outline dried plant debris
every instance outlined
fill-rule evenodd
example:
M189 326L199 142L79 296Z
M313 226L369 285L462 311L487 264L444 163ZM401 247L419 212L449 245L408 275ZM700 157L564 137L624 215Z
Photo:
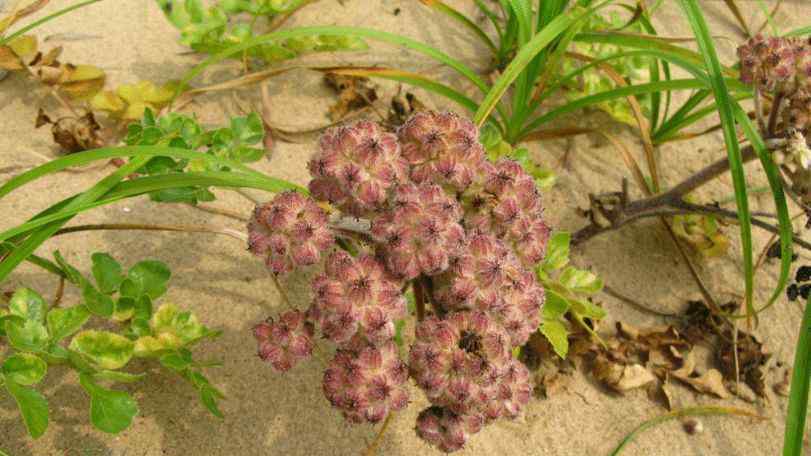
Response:
M50 124L54 142L60 146L61 150L65 153L74 153L96 148L103 147L104 141L101 136L101 126L96 120L92 112L88 112L84 115L80 117L74 117L70 116L60 118L54 121L40 108L35 125L37 128Z
M392 97L388 116L387 123L393 126L401 126L414 112L421 111L428 109L426 107L413 93L409 92L402 94L402 91L398 91L396 95Z
M346 117L351 112L369 106L378 99L376 88L367 77L352 76L329 72L324 75L324 80L327 86L334 90L338 96L338 102L329 108L329 115L331 120L337 121Z

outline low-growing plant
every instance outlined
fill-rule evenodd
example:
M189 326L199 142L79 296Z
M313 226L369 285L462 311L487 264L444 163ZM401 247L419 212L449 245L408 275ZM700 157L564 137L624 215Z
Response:
M146 372L131 372L130 362L136 359L150 361L184 378L199 394L201 402L216 416L223 417L216 403L224 395L203 376L202 368L215 364L195 361L191 348L203 339L216 337L220 332L209 330L190 312L180 310L175 304L168 302L156 303L166 292L171 273L164 263L152 260L138 262L126 271L113 257L105 253L92 254L92 281L71 265L57 251L53 255L67 281L81 291L81 302L70 306L48 304L35 290L19 287L0 310L0 340L9 346L0 362L0 384L16 402L30 437L37 438L44 434L49 424L49 402L34 386L42 382L50 369L72 369L78 374L80 384L90 398L90 420L95 428L108 433L118 433L129 427L139 410L136 402L128 392L108 388L108 384L137 382L147 376ZM96 325L97 321L107 322L104 326Z

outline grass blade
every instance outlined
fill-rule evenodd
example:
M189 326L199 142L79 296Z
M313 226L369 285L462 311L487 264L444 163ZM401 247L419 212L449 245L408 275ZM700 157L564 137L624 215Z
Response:
M436 10L441 13L455 20L465 27L473 32L476 36L480 38L485 45L495 54L499 51L496 46L487 34L477 25L462 13L450 6L439 0L419 0L425 5Z
M43 24L75 10L100 1L102 0L87 0L82 2L72 5L33 22L19 29L13 33L5 37L0 38L0 46L4 45L7 43L33 29Z
M610 454L610 456L618 456L625 447L635 439L638 435L647 430L667 421L688 416L712 416L733 415L756 418L763 418L753 413L739 408L712 406L698 406L674 410L642 423L624 438L620 443Z
M793 229L781 178L779 171L756 128L743 109L735 102L735 115L744 132L758 155L767 178L776 207L779 224L781 247L781 265L779 279L774 291L767 304L757 310L758 313L774 304L781 295L789 280L792 258L792 245Z
M695 0L680 0L681 5L694 32L698 45L707 67L711 85L721 121L736 197L741 238L745 286L744 299L748 318L757 318L753 303L754 277L751 224L751 218L741 154L737 138L733 108L733 102L729 96L729 89L723 75L721 66L700 7Z
M474 121L477 125L481 126L514 81L520 76L524 69L536 56L540 52L575 22L580 20L595 12L600 8L608 3L607 1L599 4L578 15L560 15L548 24L525 45L519 51L508 67L504 71L481 103L479 109L474 117Z
M783 456L801 456L803 452L803 442L809 393L809 380L811 376L811 299L806 304L797 342L790 391L784 438Z

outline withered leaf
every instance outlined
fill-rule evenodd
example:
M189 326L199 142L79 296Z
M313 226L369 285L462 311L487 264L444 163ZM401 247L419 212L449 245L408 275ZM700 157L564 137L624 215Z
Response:
M368 78L356 76L345 75L329 72L324 75L324 80L327 86L333 89L338 94L338 102L329 108L329 116L334 122L343 118L350 112L371 105L378 97L375 87Z
M24 67L20 59L9 46L0 46L0 69L14 71L23 69Z
M679 380L689 385L699 392L703 393L712 394L724 399L728 398L731 395L725 386L724 387L722 374L717 369L709 369L706 373L697 377L683 376L674 371L673 376Z
M408 91L404 96L398 91L397 95L392 97L390 107L388 118L388 123L397 126L402 125L414 112L426 110L426 106L412 93Z
M655 376L648 370L644 367L638 364L624 365L611 361L602 356L598 356L595 362L594 374L595 378L614 390L621 393L644 386L656 380Z
M52 124L51 130L54 142L60 146L62 151L66 153L73 153L96 148L102 147L104 142L100 135L101 127L95 119L92 112L89 112L83 116L79 117L64 117L53 121L40 109L36 121L36 127L38 128L46 124Z
M784 397L788 397L790 392L791 373L791 369L785 369L781 380L773 385L774 392L780 396Z

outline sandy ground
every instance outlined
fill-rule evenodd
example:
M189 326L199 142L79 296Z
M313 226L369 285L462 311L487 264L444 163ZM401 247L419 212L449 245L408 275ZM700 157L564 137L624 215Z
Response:
M210 370L210 377L229 397L221 404L226 417L221 421L205 412L191 389L178 378L159 373L125 389L136 395L142 410L131 428L116 437L100 433L88 425L88 401L73 373L55 368L42 388L51 402L52 423L45 436L33 443L28 437L9 396L0 396L0 447L14 455L357 455L375 437L375 427L348 425L325 401L319 389L324 363L315 359L279 376L257 358L250 328L254 323L284 308L263 267L232 238L168 233L96 232L68 235L48 241L38 252L45 255L57 249L86 272L91 252L110 251L126 265L148 257L167 262L175 273L167 299L194 310L208 326L224 330L223 338L199 347L200 358L222 359L224 368ZM550 455L607 454L635 425L665 411L639 390L620 397L606 392L586 376L577 372L567 391L546 400L533 400L522 419L488 426L459 454ZM65 46L64 61L93 63L105 69L112 84L148 79L158 81L179 77L199 58L182 54L175 30L165 21L154 2L106 0L40 28L40 37L59 33L50 43ZM594 269L607 283L651 307L677 312L699 295L684 265L659 222L647 221L595 239L574 252L577 265ZM780 453L786 400L775 397L755 406L738 401L718 401L677 386L678 405L719 404L747 407L768 418L760 422L731 418L703 418L704 432L690 437L675 420L641 436L623 452L627 455L772 455ZM343 6L332 0L323 0L306 8L290 25L329 24L357 25L405 34L438 47L480 69L486 65L486 53L467 33L413 1L349 0ZM582 137L568 144L564 141L529 145L541 163L558 168L559 184L545 195L548 216L556 228L573 230L585 224L575 209L586 206L588 192L616 191L622 178L629 176L616 152L598 139ZM35 166L55 153L47 129L34 130L37 107L57 108L36 86L14 75L0 84L0 169ZM327 123L326 112L333 99L317 74L301 70L272 80L273 124L290 129L313 128ZM85 189L109 172L110 168L78 174L65 173L29 185L0 201L0 230L14 226L55 201ZM232 220L176 205L157 205L141 198L85 213L71 223L122 222L204 223L241 228ZM665 182L669 185L723 155L720 135L665 146L659 150ZM801 312L784 299L762 317L758 333L779 360L791 361ZM427 401L412 387L413 405L395 416L378 452L387 455L438 454L415 436L412 423ZM374 44L372 53L311 56L310 63L384 64L441 73L434 63L400 49ZM271 158L257 167L271 175L303 183L307 180L305 164L314 142L295 144L278 142ZM742 290L740 252L733 248L729 257L701 263L701 274L720 297ZM717 45L729 64L739 37L721 1L702 2L719 38ZM231 94L211 94L188 108L213 125L236 113ZM1 288L30 285L50 297L56 280L37 269L23 264ZM608 296L598 296L611 317L639 325L663 324L662 320L638 312ZM668 3L656 18L662 35L687 36L690 30L674 4ZM789 29L802 24L811 7L785 1L777 22ZM298 274L286 282L294 305L304 308L308 303L306 277ZM723 177L700 191L700 198L723 198L733 192L729 178ZM777 276L774 263L759 272L757 297L765 301ZM220 190L218 205L247 213L252 208L241 196ZM639 154L639 142L625 128L611 127ZM459 109L446 102L416 91L430 107ZM221 81L235 74L235 66L225 66L206 78ZM754 209L769 209L769 196L752 197ZM757 186L764 181L755 164L747 168ZM237 93L244 101L259 101L254 89ZM757 14L756 2L743 2L747 16ZM755 232L757 254L769 237ZM558 167L567 145L572 148L566 167ZM381 83L382 97L392 94L396 86ZM77 302L77 292L69 289L66 302ZM469 2L459 0L451 3L469 10ZM736 227L726 228L735 243ZM66 3L52 2L51 11ZM587 118L600 123L600 115Z

